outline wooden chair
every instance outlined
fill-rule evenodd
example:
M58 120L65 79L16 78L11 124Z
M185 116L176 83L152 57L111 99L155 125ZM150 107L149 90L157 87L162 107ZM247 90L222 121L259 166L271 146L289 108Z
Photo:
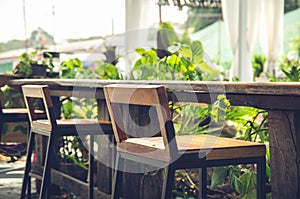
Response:
M30 175L41 179L42 183L41 184L40 194L39 198L43 199L47 198L47 193L50 182L50 174L52 169L55 169L57 161L55 160L55 156L58 152L54 145L57 145L59 137L72 135L77 136L81 136L90 135L90 149L89 157L90 161L89 166L89 198L93 198L93 190L94 186L93 175L93 164L94 160L93 155L93 149L94 135L98 135L111 132L111 123L108 121L102 121L95 119L56 119L55 116L54 109L48 86L42 85L24 85L22 88L26 105L28 111L31 128L27 150L27 157L22 187L21 198L26 198L26 188L28 197L30 197ZM42 135L48 137L45 159L42 176L38 175L31 170L31 158L36 134ZM42 105L46 114L46 119L38 119L34 110L38 109L34 104L34 99L39 99L42 101Z
M165 168L165 175L161 199L172 197L172 189L174 181L174 174L177 169L202 168L202 198L206 198L206 167L240 164L257 164L257 197L261 199L266 197L265 156L265 145L257 143L249 142L233 139L201 134L197 135L191 135L175 136L174 128L170 113L166 92L164 86L154 85L133 85L115 84L105 86L104 91L117 145L117 150L115 166L115 174L113 179L112 198L119 198L121 190L122 176L122 167L125 160L131 160L142 164L154 166L158 168ZM151 107L156 110L157 117L151 117L151 119L157 118L161 136L157 137L128 137L133 132L128 132L124 124L125 118L131 118L128 109L122 107L130 105L138 105Z

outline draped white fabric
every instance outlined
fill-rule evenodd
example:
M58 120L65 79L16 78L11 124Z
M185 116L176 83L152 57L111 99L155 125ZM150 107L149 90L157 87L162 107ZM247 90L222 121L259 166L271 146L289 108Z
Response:
M126 0L126 27L125 38L126 58L127 56L126 65L126 72L129 72L134 61L135 54L132 52L137 48L146 46L147 39L148 35L148 31L144 28L148 28L149 23L149 19L150 0Z
M284 6L284 0L264 0L262 7L264 15L263 15L261 23L261 33L260 42L263 52L267 59L267 61L264 67L264 71L271 74L276 75L276 61L282 52L283 46L283 28Z
M233 77L238 77L242 81L253 81L253 72L251 62L252 52L257 40L261 10L261 4L262 0L222 0L222 8L223 16L233 55L233 58L231 70L231 75L230 79ZM245 16L240 16L240 14L245 14ZM242 2L246 5L241 5ZM246 10L240 10L244 8ZM243 37L247 37L244 40Z
M247 37L246 38L246 51L244 56L245 60L245 61L241 60L240 63L245 63L245 65L241 65L240 67L241 67L240 77L242 81L252 81L253 79L252 57L252 53L255 46L256 45L259 31L259 27L261 15L261 6L262 0L247 0L247 17L246 21L247 25L246 30Z
M241 0L223 0L222 3L222 12L227 34L232 52L234 57L232 63L230 74L230 79L232 78L233 74L238 75L237 71L238 63L237 65L238 59L237 61L238 55L238 41L239 37L238 33L239 33L238 29L239 19L239 1Z

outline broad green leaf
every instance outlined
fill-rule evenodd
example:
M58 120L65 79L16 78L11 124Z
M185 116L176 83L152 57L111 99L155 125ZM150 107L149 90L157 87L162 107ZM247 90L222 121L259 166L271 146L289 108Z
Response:
M172 66L176 65L176 63L177 65L180 59L176 54L172 54L167 60L167 63Z
M146 65L148 62L148 57L142 57L141 60L142 65Z
M253 196L253 190L255 195L254 199L256 196L256 178L255 173L250 171L246 169L245 168L245 172L240 178L240 179L243 185L243 189L241 193L240 192L241 196L246 196L246 198Z
M142 48L138 48L134 50L140 55L143 56L146 52L146 50Z
M230 178L231 183L230 183L233 189L234 188L240 195L243 191L243 184L237 176L233 175L231 175Z
M216 69L214 69L205 62L201 62L197 64L195 64L195 65L200 68L203 72L205 72L209 74L214 74L216 71Z
M158 58L156 51L152 50L150 50L149 49L148 54L150 60L148 60L152 63L156 63Z
M182 44L186 44L190 45L191 41L190 37L188 35L187 31L185 31L180 40L180 41Z
M192 61L193 55L193 53L191 47L185 44L183 44L178 51L184 58L190 61Z
M250 190L248 191L250 192L248 192L244 195L240 198L242 199L252 199L257 198L256 195L256 189L255 188Z
M195 70L195 69L194 65L190 65L189 67L188 65L188 70L192 72L196 71Z
M193 59L194 63L199 63L201 62L203 58L204 50L201 42L199 41L194 41L191 45L192 52L193 56Z
M225 182L226 180L226 178L228 174L228 167L222 166L224 167L218 167L214 168L211 179L211 187L214 188L218 185L219 185Z
M243 185L239 178L240 176L241 171L240 170L237 166L229 166L229 172L230 182L230 186L235 189L238 193L242 193L243 189Z
M161 40L162 45L166 48L179 41L179 39L177 35L174 30L173 26L169 23L165 22L161 24L160 28L159 33Z

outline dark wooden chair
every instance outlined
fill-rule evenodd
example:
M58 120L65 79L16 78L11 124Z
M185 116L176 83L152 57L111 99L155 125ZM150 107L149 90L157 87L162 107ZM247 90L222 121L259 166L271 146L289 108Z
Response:
M108 121L102 121L95 119L56 119L53 105L48 86L42 85L24 85L22 88L25 101L29 115L29 119L31 127L27 150L27 157L22 187L21 198L26 198L26 188L27 190L27 196L30 197L30 175L42 180L39 198L43 199L47 198L48 190L50 183L50 176L51 170L57 169L57 159L54 157L58 154L57 143L61 136L81 136L90 135L89 162L89 198L93 198L94 181L93 180L93 161L94 163L93 150L94 136L111 132L111 123ZM48 137L45 159L44 162L42 175L39 175L34 172L31 167L31 158L34 146L35 136L36 134ZM40 107L44 107L44 111L46 115L46 119L38 119L35 112L36 109L40 109ZM34 103L35 99L40 99L42 105L36 106ZM56 170L56 172L60 172Z
M115 174L113 179L112 198L119 198L122 189L121 185L122 181L122 171L125 160L131 160L146 165L150 165L159 168L165 168L165 174L161 199L172 197L172 189L174 185L174 174L177 169L202 168L202 190L201 194L202 198L206 198L206 168L214 166L244 164L257 164L257 197L261 199L266 197L265 156L265 145L261 144L233 139L201 134L195 135L191 135L175 136L174 126L172 121L165 89L163 86L155 85L121 85L116 84L104 86L104 91L111 119L117 146L117 150L115 166ZM129 137L134 132L127 132L126 118L132 119L128 110L129 105L138 105L151 107L156 110L156 116L152 115L151 119L157 118L161 136L157 137ZM150 132L151 136L156 133ZM134 130L139 128L130 128ZM150 126L149 129L154 129Z

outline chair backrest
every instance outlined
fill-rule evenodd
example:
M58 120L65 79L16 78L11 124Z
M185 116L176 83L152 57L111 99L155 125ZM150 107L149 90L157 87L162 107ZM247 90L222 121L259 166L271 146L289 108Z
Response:
M53 109L53 105L50 93L47 85L23 85L22 88L24 98L28 113L31 128L37 128L43 130L50 131L55 127L57 126L55 115ZM40 115L38 118L37 113L38 111L39 113L41 109L44 109L45 117L42 122L35 122L41 119ZM37 102L36 99L39 99L40 104L37 105L35 102Z
M117 143L120 143L124 141L129 137L124 125L125 122L131 121L130 111L122 111L124 106L136 105L152 107L150 109L154 108L156 114L155 116L151 115L151 120L157 119L159 121L155 124L159 125L159 128L164 144L166 150L177 151L177 146L175 136L173 123L172 123L166 91L164 86L158 85L144 85L122 84L112 84L104 87L104 91L106 99L107 105L110 115L114 133L115 138Z

